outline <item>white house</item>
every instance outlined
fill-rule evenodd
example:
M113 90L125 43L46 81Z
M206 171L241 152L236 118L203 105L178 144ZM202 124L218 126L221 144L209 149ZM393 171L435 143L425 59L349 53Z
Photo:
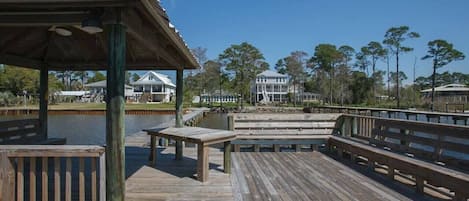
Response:
M86 84L83 86L87 88L90 90L89 97L88 96L90 102L103 102L106 92L107 81L105 80L101 80L103 81L99 81L91 83ZM134 99L134 89L132 86L126 85L125 84L125 88L124 95L126 99L126 100L131 101Z
M175 96L175 91L176 87L168 76L160 73L152 72L154 71L150 71L145 74L138 80L130 84L134 86L134 93L137 99L141 102L170 102L174 94Z
M212 93L205 93L201 94L201 98L197 96L197 97L194 98L193 103L199 103L199 101L201 101L205 103L209 103L214 102L219 103L220 101L223 103L236 103L238 100L238 95L222 90L221 94L220 95L220 90L216 90Z
M449 84L443 86L435 87L435 102L448 103L468 103L469 101L469 89L466 85L460 84ZM432 89L430 88L428 89L422 90L420 91L423 96L424 100L428 102L430 100Z
M288 92L288 76L270 70L266 70L256 76L256 80L251 85L251 91L254 95L255 101L258 102L262 102L266 103L271 102L285 102L289 100L287 96Z

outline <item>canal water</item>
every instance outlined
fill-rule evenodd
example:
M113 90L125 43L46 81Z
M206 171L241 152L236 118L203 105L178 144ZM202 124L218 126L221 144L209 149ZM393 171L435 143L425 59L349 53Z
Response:
M101 145L105 143L105 134L106 130L105 125L105 115L49 115L48 120L48 133L50 138L67 138L67 144L74 145ZM140 131L143 129L153 127L165 122L170 121L174 118L174 115L125 115L125 129L126 135L131 135ZM227 119L225 114L210 113L200 122L199 126L208 128L227 129ZM0 116L0 121L31 118L37 118L37 116Z

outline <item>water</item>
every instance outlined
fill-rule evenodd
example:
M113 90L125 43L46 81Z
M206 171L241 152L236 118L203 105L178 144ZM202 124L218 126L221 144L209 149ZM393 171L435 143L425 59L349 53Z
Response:
M106 143L105 134L106 130L105 123L105 115L49 115L48 120L48 134L50 138L66 138L69 145L102 145ZM136 133L146 128L150 128L165 122L170 121L174 118L174 115L125 115L125 130L126 136ZM220 129L227 129L227 119L226 114L210 113L202 121L199 126L202 127ZM39 118L34 115L25 115L23 116L0 116L0 121L31 118Z
M101 145L105 144L105 135L106 131L105 120L105 115L49 115L48 120L48 136L51 138L66 138L69 145ZM146 128L150 128L162 123L169 121L174 118L174 115L125 115L125 134L130 135L140 131ZM0 121L30 118L36 118L38 117L29 115L27 116L0 116Z

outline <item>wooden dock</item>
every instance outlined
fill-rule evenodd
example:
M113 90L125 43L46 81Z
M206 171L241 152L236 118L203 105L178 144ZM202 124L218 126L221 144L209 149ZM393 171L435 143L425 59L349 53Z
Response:
M162 148L158 149L158 161L155 167L148 166L148 160L149 148L127 147L126 152L126 168L127 172L126 189L126 200L234 200L238 201L263 200L394 200L430 200L430 198L419 195L410 190L393 188L389 183L382 184L379 180L374 180L351 168L342 164L319 152L245 152L233 153L232 160L232 175L223 173L223 152L216 148L210 148L210 174L208 182L201 183L195 179L196 169L196 148L186 146L183 161L175 161L174 147Z
M184 148L184 155L181 161L175 160L175 147L158 148L158 159L156 166L152 167L148 159L150 151L148 146L149 138L146 133L141 132L134 135L128 136L126 140L126 200L211 200L243 201L258 200L284 200L288 201L305 200L430 200L430 198L417 194L413 191L388 181L372 179L355 170L336 161L328 156L318 152L246 152L232 153L231 175L223 173L223 150L216 148L210 148L209 173L208 181L203 183L196 180L197 164L197 150L195 146L190 144ZM183 119L186 123L204 111L200 110L184 115ZM169 122L165 124L172 124L175 122Z

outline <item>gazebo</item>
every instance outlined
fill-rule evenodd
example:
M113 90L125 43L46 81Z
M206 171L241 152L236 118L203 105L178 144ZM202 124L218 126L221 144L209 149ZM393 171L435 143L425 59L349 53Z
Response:
M92 70L105 70L107 74L106 137L106 196L108 200L123 200L125 188L124 141L124 107L125 103L124 94L125 70L177 70L176 97L176 126L182 126L182 91L183 69L197 69L198 64L178 32L169 21L168 17L157 1L153 0L6 0L0 0L0 63L25 67L40 70L40 101L39 124L40 132L47 136L48 80L48 71L53 70L71 70L75 71Z

